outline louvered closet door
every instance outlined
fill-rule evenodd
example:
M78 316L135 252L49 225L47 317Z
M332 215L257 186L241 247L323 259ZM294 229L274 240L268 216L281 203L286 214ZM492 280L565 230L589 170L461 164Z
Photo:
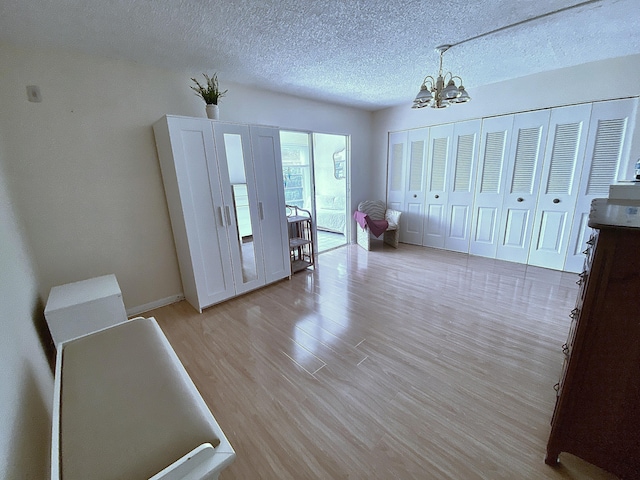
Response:
M563 270L574 272L582 271L584 260L583 252L587 247L586 242L589 238L590 230L587 223L591 202L594 198L608 198L610 184L629 178L631 168L627 163L634 163L634 159L630 159L629 154L638 99L626 99L593 103L585 156L569 244L569 249Z
M511 142L511 132L513 125L514 115L500 116L482 120L482 130L478 168L476 179L469 253L482 256L495 258L498 244L498 234L503 205L506 180L506 166L508 161Z
M472 211L474 196L475 179L477 166L479 141L480 136L481 120L474 120L455 124L453 140L453 148L451 166L448 177L448 193L445 248L449 250L467 253L469 249L469 240L471 229Z
M591 104L579 105L552 109L540 187L539 192L528 262L529 264L558 270L562 270L564 266L575 207L586 143L591 112Z
M389 133L388 169L387 176L387 205L391 208L402 211L404 204L406 158L408 149L408 134L405 130L404 132ZM366 200L375 200L369 198Z
M515 115L513 128L509 162L507 166L507 187L503 204L503 208L499 231L499 242L495 258L522 263L527 263L538 190L540 182L540 174L550 113L550 110L543 110Z
M454 124L430 127L430 135L427 160L425 204L425 215L423 239L423 245L433 247L444 248L447 222L447 183L448 171L450 164L452 139L454 131Z
M425 182L426 155L429 136L429 128L416 129L408 132L408 164L406 182L405 200L403 208L401 208L402 214L400 225L401 231L400 238L401 242L417 245L422 245L424 224Z

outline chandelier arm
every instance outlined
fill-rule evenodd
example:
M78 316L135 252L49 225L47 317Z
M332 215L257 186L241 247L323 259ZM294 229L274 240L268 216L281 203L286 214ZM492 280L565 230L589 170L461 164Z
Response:
M429 88L433 88L433 87L435 84L435 79L431 76L430 75L424 78L422 85L426 87L428 86L428 82L432 83L431 84Z
M444 85L446 86L448 82L447 79L447 75L449 76L449 80L453 80L453 78L455 78L451 72L446 72L443 76Z

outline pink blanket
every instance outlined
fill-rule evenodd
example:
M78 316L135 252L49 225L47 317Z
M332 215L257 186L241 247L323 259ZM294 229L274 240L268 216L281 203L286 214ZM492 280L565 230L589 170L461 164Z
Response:
M353 217L360 226L364 229L368 228L371 233L376 237L378 237L386 231L388 227L388 222L385 220L374 220L369 217L366 213L359 211L355 211Z

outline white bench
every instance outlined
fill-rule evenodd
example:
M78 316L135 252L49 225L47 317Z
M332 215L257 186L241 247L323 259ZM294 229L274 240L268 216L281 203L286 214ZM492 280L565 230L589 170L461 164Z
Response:
M159 480L188 479L217 479L220 472L233 462L236 454L154 318L138 318L62 343L58 348L56 363L52 439L51 480L150 479Z

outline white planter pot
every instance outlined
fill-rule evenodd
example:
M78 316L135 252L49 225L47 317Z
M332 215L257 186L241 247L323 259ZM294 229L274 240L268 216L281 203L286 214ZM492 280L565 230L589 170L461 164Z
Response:
M219 106L217 105L211 104L207 104L206 107L207 118L214 120L218 120L219 118Z

